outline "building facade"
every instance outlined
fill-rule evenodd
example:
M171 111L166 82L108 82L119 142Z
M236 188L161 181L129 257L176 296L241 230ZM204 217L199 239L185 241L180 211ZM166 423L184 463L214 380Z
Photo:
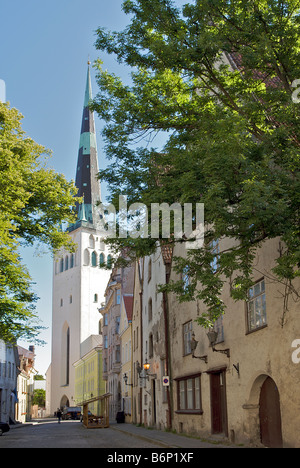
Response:
M0 422L10 423L15 421L16 415L16 410L15 406L17 401L17 381L19 362L18 352L16 346L8 345L2 340L0 340Z
M132 378L130 389L122 385L122 395L132 395L132 423L160 429L171 429L177 432L205 438L223 438L237 444L251 445L259 447L299 447L298 433L300 426L298 411L300 404L298 388L300 376L300 331L298 315L300 282L296 280L292 283L281 283L275 280L272 270L281 247L280 239L272 239L265 242L258 251L254 264L253 288L249 288L247 301L235 301L231 298L229 281L224 285L222 300L226 306L226 313L218 319L213 330L202 329L197 320L207 310L200 300L180 303L174 294L158 293L158 285L181 279L188 285L190 280L187 273L180 278L172 266L172 256L186 257L185 245L176 245L173 250L165 248L150 256L136 262L133 288L131 338ZM229 240L221 240L217 248L222 250L229 248ZM213 263L211 268L217 268L217 263ZM125 372L129 376L129 366ZM125 371L122 365L123 379Z
M133 299L133 294L128 295L122 295L121 301L120 318L120 328L121 350L121 381L122 403L121 407L124 412L125 418L125 422L132 422L132 388L133 384L132 360L132 321Z
M169 295L169 331L171 351L171 386L173 405L172 426L177 432L191 434L203 437L212 436L224 437L235 443L252 444L256 446L279 447L299 447L299 442L297 434L300 427L300 422L297 409L300 404L297 391L300 375L300 369L297 359L293 359L297 354L297 341L300 331L297 313L299 309L299 300L295 291L299 290L299 281L291 286L276 282L271 272L280 248L280 241L276 239L265 242L258 252L254 264L254 287L249 289L247 302L233 300L230 295L230 283L224 288L222 299L226 305L226 313L214 324L217 337L212 344L208 338L208 331L200 327L197 322L199 315L205 311L205 306L199 301L179 304L174 295ZM185 252L177 247L174 254L184 256ZM220 248L225 249L229 246L225 240L220 243ZM178 275L172 270L171 279L178 280Z
M74 363L75 373L75 407L80 402L99 397L105 394L105 382L103 379L103 367L102 344L100 344L91 349L88 353L81 357L78 361ZM99 408L96 406L99 405L99 401L96 401L90 405L89 410L94 414L99 414Z
M106 391L111 394L109 405L110 411L110 419L115 420L117 413L123 411L122 392L122 377L121 370L122 366L121 355L121 340L120 333L121 311L121 305L122 297L133 294L134 272L134 267L125 267L123 268L114 268L105 292L106 301L103 307L100 311L103 317L103 348L104 370L104 378L106 381Z
M168 390L164 383L164 377L168 377L167 354L168 337L166 337L165 316L164 310L165 306L163 293L158 292L158 286L166 284L166 264L160 247L155 254L145 258L143 265L144 269L143 294L142 328L143 332L143 354L142 367L146 362L150 365L147 377L139 376L140 384L144 389L142 403L143 424L153 426L159 428L167 428L169 424L169 411L167 394Z
M18 422L24 423L30 421L32 418L32 403L35 383L34 378L37 373L35 366L35 350L34 346L30 346L28 350L18 345L19 365L19 370L17 382L18 398L17 406L16 411L16 418Z

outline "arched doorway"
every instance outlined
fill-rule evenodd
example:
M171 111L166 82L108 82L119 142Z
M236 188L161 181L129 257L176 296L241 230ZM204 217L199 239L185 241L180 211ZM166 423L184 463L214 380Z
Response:
M267 376L261 388L259 402L259 410L260 432L262 445L272 448L282 448L282 433L281 422L280 399L278 389L273 379Z
M61 399L60 403L60 407L61 411L64 407L68 407L70 406L68 397L65 394Z

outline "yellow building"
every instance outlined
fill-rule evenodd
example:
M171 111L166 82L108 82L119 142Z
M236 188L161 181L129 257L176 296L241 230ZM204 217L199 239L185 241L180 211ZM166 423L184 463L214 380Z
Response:
M96 346L90 351L77 361L74 363L75 371L75 395L74 397L75 403L82 402L105 394L106 388L105 382L103 379L102 347L103 346ZM98 406L100 401L95 401L94 403L90 404L89 409L93 414L97 414L99 409Z
M132 423L132 385L133 381L132 376L132 354L131 350L132 342L132 321L133 299L133 295L123 295L121 303L120 328L121 348L121 380L122 402L122 409L125 414L125 422Z

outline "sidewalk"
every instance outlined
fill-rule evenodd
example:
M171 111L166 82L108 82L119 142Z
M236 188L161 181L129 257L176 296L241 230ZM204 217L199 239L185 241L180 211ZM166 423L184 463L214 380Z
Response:
M224 439L209 439L209 440L181 435L155 429L150 429L142 427L137 427L136 425L127 423L120 424L112 423L109 428L116 430L148 442L153 442L162 447L175 448L238 448Z

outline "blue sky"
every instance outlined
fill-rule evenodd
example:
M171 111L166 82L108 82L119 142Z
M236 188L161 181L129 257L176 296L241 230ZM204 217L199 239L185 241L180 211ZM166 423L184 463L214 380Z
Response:
M104 67L126 78L129 72L126 68L120 67L112 56L104 55L95 49L95 31L99 26L114 30L121 30L128 24L129 18L121 11L122 0L22 0L0 0L0 80L4 80L6 87L6 99L24 115L23 128L29 136L52 151L53 155L48 165L64 175L69 179L74 179L76 167L88 56L92 62L99 57L104 61ZM37 309L42 325L49 328L41 336L48 344L42 348L37 346L36 368L41 374L45 373L51 361L51 319L52 297L52 263L51 256L41 250L27 248L22 252L22 256L35 283L34 289L40 298ZM103 124L96 118L98 152L100 169L105 167L105 158L100 132ZM93 76L92 79L93 95L97 93L97 87ZM189 1L175 0L179 6ZM23 347L28 347L30 343L20 343Z

